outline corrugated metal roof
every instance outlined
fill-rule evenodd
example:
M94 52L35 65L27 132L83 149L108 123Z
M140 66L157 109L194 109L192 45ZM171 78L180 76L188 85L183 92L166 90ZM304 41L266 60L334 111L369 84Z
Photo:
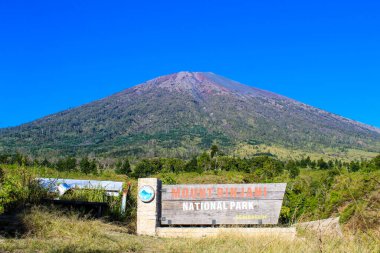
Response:
M58 186L64 184L66 190L71 189L103 189L109 193L113 193L109 195L118 195L118 193L122 191L123 187L123 182L111 181L89 180L66 179L54 178L35 178L40 182L41 186L50 191L54 192L59 191Z

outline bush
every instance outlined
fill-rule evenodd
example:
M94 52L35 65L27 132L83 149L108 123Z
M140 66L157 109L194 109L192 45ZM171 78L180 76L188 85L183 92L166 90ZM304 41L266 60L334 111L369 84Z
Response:
M352 203L346 207L340 214L340 217L339 222L343 224L348 222L347 221L354 215L356 208L355 203Z
M0 184L0 214L18 207L27 203L37 203L42 198L47 196L47 191L40 186L36 180L34 180L34 177L31 172L23 167L19 168L15 167L17 168L10 169L6 171L2 170L3 176L2 175L3 180Z

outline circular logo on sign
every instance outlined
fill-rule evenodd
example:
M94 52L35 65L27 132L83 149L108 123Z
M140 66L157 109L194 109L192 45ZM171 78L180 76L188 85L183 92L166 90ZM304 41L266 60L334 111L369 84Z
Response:
M155 196L155 192L153 188L153 187L146 185L144 186L142 186L139 190L138 195L141 201L145 202L143 203L148 203L152 201L153 200Z

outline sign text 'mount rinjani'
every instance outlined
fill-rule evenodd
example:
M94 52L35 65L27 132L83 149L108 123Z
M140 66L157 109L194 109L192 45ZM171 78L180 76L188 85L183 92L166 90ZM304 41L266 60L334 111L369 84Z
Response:
M287 183L274 183L272 184L216 184L210 185L206 184L190 185L163 185L161 196L161 225L201 225L224 224L277 224Z

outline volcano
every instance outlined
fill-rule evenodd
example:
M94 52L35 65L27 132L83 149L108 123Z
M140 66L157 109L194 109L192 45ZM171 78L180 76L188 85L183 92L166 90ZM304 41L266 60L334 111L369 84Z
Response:
M128 155L139 156L165 156L190 155L208 148L215 143L227 152L234 149L238 144L255 145L278 145L289 149L320 150L325 148L354 149L376 152L380 152L380 130L376 128L321 110L278 94L252 87L209 72L179 72L150 80L105 98L68 110L47 116L32 122L15 127L0 129L0 151L9 152L22 152L38 156L57 155L84 155L92 154L115 157Z

